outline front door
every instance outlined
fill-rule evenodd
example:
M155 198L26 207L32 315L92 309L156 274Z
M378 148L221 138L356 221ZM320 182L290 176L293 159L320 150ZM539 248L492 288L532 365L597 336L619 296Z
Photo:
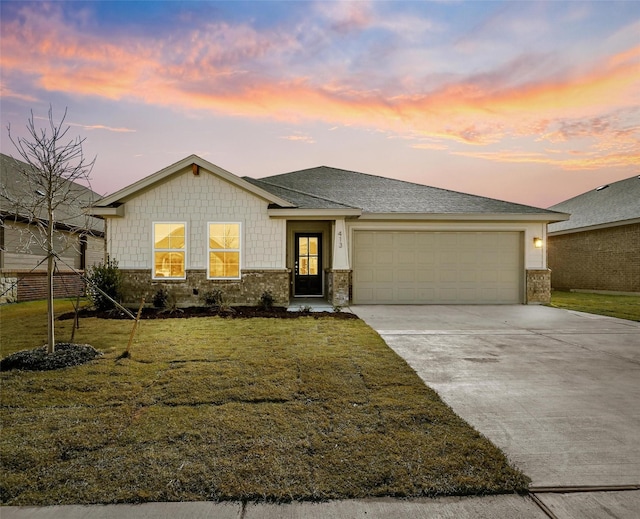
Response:
M294 290L294 296L322 296L323 292L322 288L322 234L316 233L295 233L295 240Z

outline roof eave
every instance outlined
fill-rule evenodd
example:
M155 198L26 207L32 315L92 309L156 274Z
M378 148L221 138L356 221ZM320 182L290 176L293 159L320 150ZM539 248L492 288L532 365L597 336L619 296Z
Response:
M125 213L125 204L120 205L115 207L114 206L104 207L92 207L88 210L88 214L91 216L106 218L104 217L115 217L119 218L124 217Z
M537 221L550 223L568 220L571 215L564 213L501 213L395 213L363 213L360 219L363 220L453 220L476 221Z
M640 222L640 217L638 218L617 221L572 228L555 231L548 231L548 237L557 236L567 234L590 231L609 228L635 224Z
M301 219L325 219L339 217L359 217L362 213L361 209L351 208L314 209L294 208L271 208L267 211L269 217L274 218Z

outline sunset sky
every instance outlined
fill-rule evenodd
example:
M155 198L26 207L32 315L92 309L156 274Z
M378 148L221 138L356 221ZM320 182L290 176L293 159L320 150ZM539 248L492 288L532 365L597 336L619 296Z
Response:
M259 177L322 165L337 167L543 207L551 205L595 187L640 173L640 1L564 2L483 2L479 1L389 2L168 2L15 2L1 1L1 152L16 155L7 137L7 124L21 136L31 109L40 122L51 104L57 119L67 106L71 134L85 138L85 154L97 157L91 187L102 194L110 193L194 153L237 175Z

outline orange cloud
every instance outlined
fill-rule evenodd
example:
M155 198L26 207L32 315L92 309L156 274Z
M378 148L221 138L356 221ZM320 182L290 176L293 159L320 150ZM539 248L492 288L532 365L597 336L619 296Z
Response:
M545 154L537 152L527 152L499 151L497 152L453 152L454 155L464 156L497 162L512 163L543 164L558 167L565 170L593 170L602 168L636 166L640 165L640 152L615 153L604 155L596 156L592 154L578 151L568 152L567 155L577 155L577 157L571 158L554 158L548 154L554 151L549 151Z
M248 26L219 23L156 40L140 37L109 40L79 31L65 22L52 5L43 12L28 6L23 8L29 23L14 21L3 25L2 75L17 82L33 77L41 89L116 100L140 100L148 104L247 117L261 117L291 121L322 120L331 124L356 125L417 137L415 147L435 148L421 143L422 139L486 147L517 136L558 143L589 138L600 156L591 158L556 160L534 154L502 153L462 153L487 160L543 162L566 168L594 168L612 164L638 164L638 155L627 151L625 146L638 145L637 119L635 129L607 119L606 127L595 124L601 117L640 104L640 45L594 63L589 69L567 70L565 77L544 78L513 86L505 78L522 72L528 61L522 59L489 78L473 78L451 82L427 92L405 93L385 92L357 84L358 78L347 77L321 81L287 72L286 55L300 44L286 35L260 33ZM334 31L348 31L368 23L370 14L365 6L351 6L346 14L338 11ZM616 143L610 136L627 131L624 141ZM275 77L272 70L286 71Z

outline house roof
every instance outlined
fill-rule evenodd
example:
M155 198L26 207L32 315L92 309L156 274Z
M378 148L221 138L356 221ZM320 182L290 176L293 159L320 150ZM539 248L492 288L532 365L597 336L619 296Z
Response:
M19 207L34 207L36 211L35 215L38 219L46 221L47 216L44 205L38 208L38 203L43 203L43 198L38 193L37 184L26 180L25 173L29 174L31 170L29 164L5 154L0 154L0 214L14 216L21 220L26 220L31 216ZM72 227L85 229L100 233L104 232L104 223L101 219L88 216L84 213L84 208L90 205L100 198L99 194L80 184L66 180L64 180L64 184L68 189L72 197L81 203L83 207L61 204L56 210L56 222L61 227Z
M640 176L636 175L627 179L598 187L548 208L551 210L571 213L570 219L566 221L550 224L548 230L550 234L554 233L575 232L594 227L605 227L633 223L640 220Z
M308 209L331 208L339 209L347 207L360 209L363 214L394 214L485 215L489 214L502 215L521 215L543 217L550 221L564 220L567 215L539 208L398 180L351 171L323 166L298 171L262 178L258 180L248 179L247 180L275 193L298 207Z
M196 155L191 155L179 161L120 190L97 201L91 214L107 216L121 215L121 211L117 213L111 209L124 203L128 200L149 189L159 183L167 180L172 176L184 172L185 168L194 165L264 199L273 204L283 207L291 207L292 205L289 201L282 199L273 193L265 190L259 186L249 182L207 161Z

